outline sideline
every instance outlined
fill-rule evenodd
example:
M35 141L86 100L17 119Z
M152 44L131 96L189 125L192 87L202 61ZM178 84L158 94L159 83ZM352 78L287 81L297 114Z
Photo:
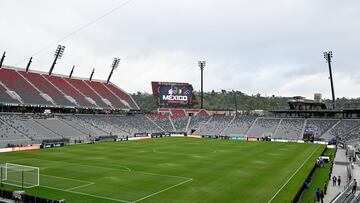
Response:
M269 203L273 201L274 199L281 191L290 181L297 173L305 164L312 156L319 148L321 146L318 146L309 156L302 164L292 175L282 186L273 196L268 202Z

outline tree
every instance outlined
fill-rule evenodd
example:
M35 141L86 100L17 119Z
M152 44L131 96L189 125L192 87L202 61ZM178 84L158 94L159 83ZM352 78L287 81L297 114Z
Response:
M254 110L255 110L256 104L256 102L254 98L252 97L251 97L247 99L245 103L245 110L249 112L249 111Z

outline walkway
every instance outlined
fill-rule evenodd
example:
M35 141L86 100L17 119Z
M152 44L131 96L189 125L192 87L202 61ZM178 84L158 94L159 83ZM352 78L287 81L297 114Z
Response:
M326 203L330 203L337 195L343 191L345 186L349 183L347 172L347 163L346 150L338 147L335 157L332 174L331 177L334 176L338 177L339 175L341 178L341 183L340 187L336 182L336 186L333 186L332 180L329 180L329 182L327 190L327 194L325 195L324 202ZM356 176L359 176L359 174L356 174ZM360 178L360 177L357 177L355 178ZM355 171L354 174L355 176Z

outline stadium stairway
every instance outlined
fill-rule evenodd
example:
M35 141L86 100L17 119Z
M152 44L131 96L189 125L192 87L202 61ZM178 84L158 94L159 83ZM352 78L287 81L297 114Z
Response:
M99 108L97 105L92 103L86 99L84 94L83 94L72 85L63 78L61 77L44 75L43 76L56 86L64 93L68 96L70 96L73 101L80 106L88 108Z
M305 135L304 134L306 127L307 123L307 119L306 118L302 128L301 135Z
M150 121L156 126L164 132L166 131L160 126L152 119L150 117L146 116L146 118Z
M259 118L258 116L253 122L250 127L246 130L245 135L247 135L251 129L252 129Z
M275 135L276 138L278 134L277 135L280 125L281 127L281 125L283 121L283 119L280 119L280 120L277 126L276 127L276 128L273 134Z
M29 83L34 84L34 87L37 87L41 92L45 93L52 99L53 103L59 106L68 107L78 107L75 104L70 102L64 95L64 94L44 77L42 75L29 72L19 71L18 71Z
M229 127L235 119L236 117L236 115L235 115L228 124L227 124L225 128L221 130L220 135L223 135L223 131L224 133Z
M336 129L336 125L337 127L342 121L343 120L339 120L339 121L325 132L321 137L323 139L331 139L332 137L330 133L335 127Z
M190 123L192 118L192 116L189 116L186 127L186 132L190 131L189 130Z
M123 104L120 97L119 97L110 90L107 86L100 82L94 81L86 81L84 82L88 85L95 91L104 98L109 101L114 108L119 109L124 109L128 108L124 103Z
M6 88L12 91L15 91L18 96L20 97L22 102L27 105L38 105L40 104L46 106L51 106L55 105L51 102L46 100L41 96L42 92L41 92L28 81L20 74L15 70L14 70L2 68L0 70L0 82L1 80L3 86L6 86Z
M174 131L175 133L176 129L174 123L170 115L169 116L169 120L171 124Z
M206 122L199 126L198 127L195 132L196 135L197 133L202 134L200 133L205 127L205 125L206 127L208 123L210 123L213 118L213 116L211 116Z
M18 97L16 98L14 95L10 96L9 94L10 90L0 81L0 101L3 101L7 103L16 105L23 104L22 100Z

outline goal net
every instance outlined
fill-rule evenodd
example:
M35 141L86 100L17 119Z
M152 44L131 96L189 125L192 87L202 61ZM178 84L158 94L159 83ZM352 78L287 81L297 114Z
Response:
M39 168L30 166L15 164L9 163L5 163L7 164L0 165L1 175L0 173L2 183L14 186L25 188L29 188L39 186Z

